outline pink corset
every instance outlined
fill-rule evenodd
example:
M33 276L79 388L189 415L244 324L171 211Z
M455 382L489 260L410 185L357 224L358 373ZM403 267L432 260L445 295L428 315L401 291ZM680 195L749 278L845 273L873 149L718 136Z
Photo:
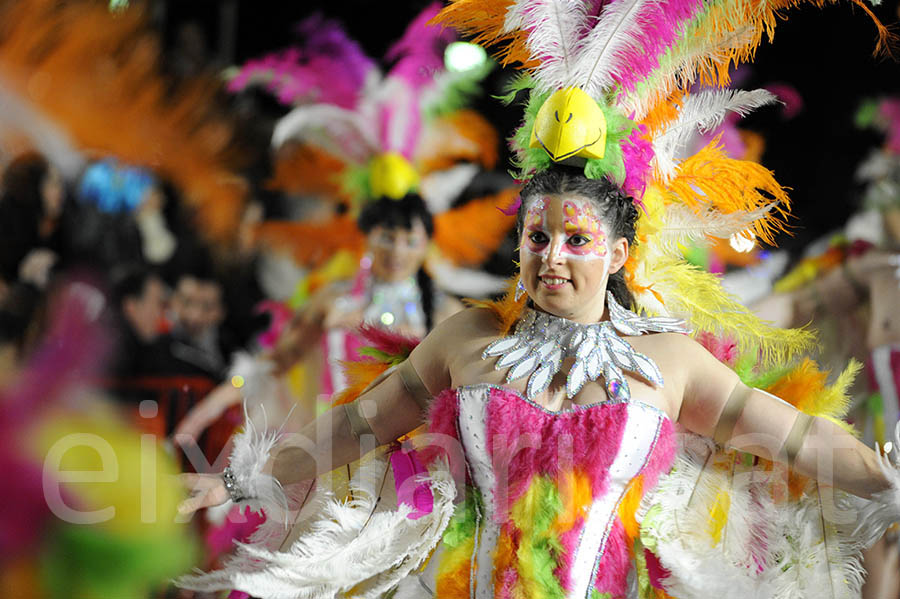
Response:
M433 400L430 429L438 446L461 448L465 460L452 459L461 452L450 449L451 467L465 467L469 489L444 537L444 555L438 577L437 598L467 597L481 599L538 596L584 599L626 596L630 570L636 562L646 570L648 557L638 543L635 513L644 493L654 486L658 477L672 465L675 442L672 422L660 409L637 401L609 401L552 413L508 388L479 384L446 391ZM523 586L539 585L538 593L524 592Z

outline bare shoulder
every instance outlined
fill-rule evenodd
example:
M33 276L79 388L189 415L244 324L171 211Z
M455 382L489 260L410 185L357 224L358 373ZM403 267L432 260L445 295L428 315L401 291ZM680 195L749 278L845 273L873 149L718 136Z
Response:
M441 344L448 343L460 343L492 336L496 336L498 327L493 313L488 309L477 307L470 307L461 310L445 319L429 334L428 338L438 340Z
M467 308L451 316L436 326L417 347L411 356L414 365L430 390L449 388L451 380L451 371L459 368L459 364L465 364L471 361L472 356L481 351L486 339L497 335L497 324L492 313L485 308Z

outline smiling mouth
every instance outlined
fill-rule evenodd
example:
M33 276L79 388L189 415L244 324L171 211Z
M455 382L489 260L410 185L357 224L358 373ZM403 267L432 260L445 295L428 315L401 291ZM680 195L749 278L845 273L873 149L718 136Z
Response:
M553 287L561 286L567 283L572 282L568 279L564 278L555 276L550 276L544 275L539 277L542 283L548 286Z

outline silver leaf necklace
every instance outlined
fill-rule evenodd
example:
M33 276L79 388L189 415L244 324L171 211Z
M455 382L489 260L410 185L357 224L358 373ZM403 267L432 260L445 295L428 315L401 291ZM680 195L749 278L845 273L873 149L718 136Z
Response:
M635 336L648 332L689 332L683 320L667 317L648 317L639 315L619 305L611 293L607 291L607 306L610 312L610 320L591 324L582 324L531 309L518 323L513 333L490 344L483 352L482 359L499 357L495 365L496 370L509 368L506 379L507 383L527 377L526 397L531 400L546 390L566 358L574 357L575 361L567 376L566 395L570 400L581 390L585 383L603 376L608 396L613 399L630 400L630 390L624 375L625 371L635 373L657 386L663 386L663 379L658 367L650 358L638 352L615 332Z

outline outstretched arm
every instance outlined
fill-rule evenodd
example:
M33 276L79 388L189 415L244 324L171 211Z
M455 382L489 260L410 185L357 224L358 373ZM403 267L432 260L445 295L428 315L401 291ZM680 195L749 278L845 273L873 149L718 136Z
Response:
M284 436L269 452L269 456L260 474L274 477L282 486L307 480L354 461L379 446L388 443L413 430L422 423L426 401L425 396L448 386L450 380L446 365L446 333L441 325L412 352L409 359L373 385L354 402L331 409L296 433ZM184 482L195 494L180 506L183 513L225 502L230 497L219 474L184 474Z
M734 372L717 360L697 343L685 338L680 352L687 369L679 420L681 424L693 432L713 438L719 443L768 459L790 464L797 472L859 496L866 497L888 488L889 484L879 466L876 454L853 436L829 420L804 414L786 402L766 392L744 386Z

